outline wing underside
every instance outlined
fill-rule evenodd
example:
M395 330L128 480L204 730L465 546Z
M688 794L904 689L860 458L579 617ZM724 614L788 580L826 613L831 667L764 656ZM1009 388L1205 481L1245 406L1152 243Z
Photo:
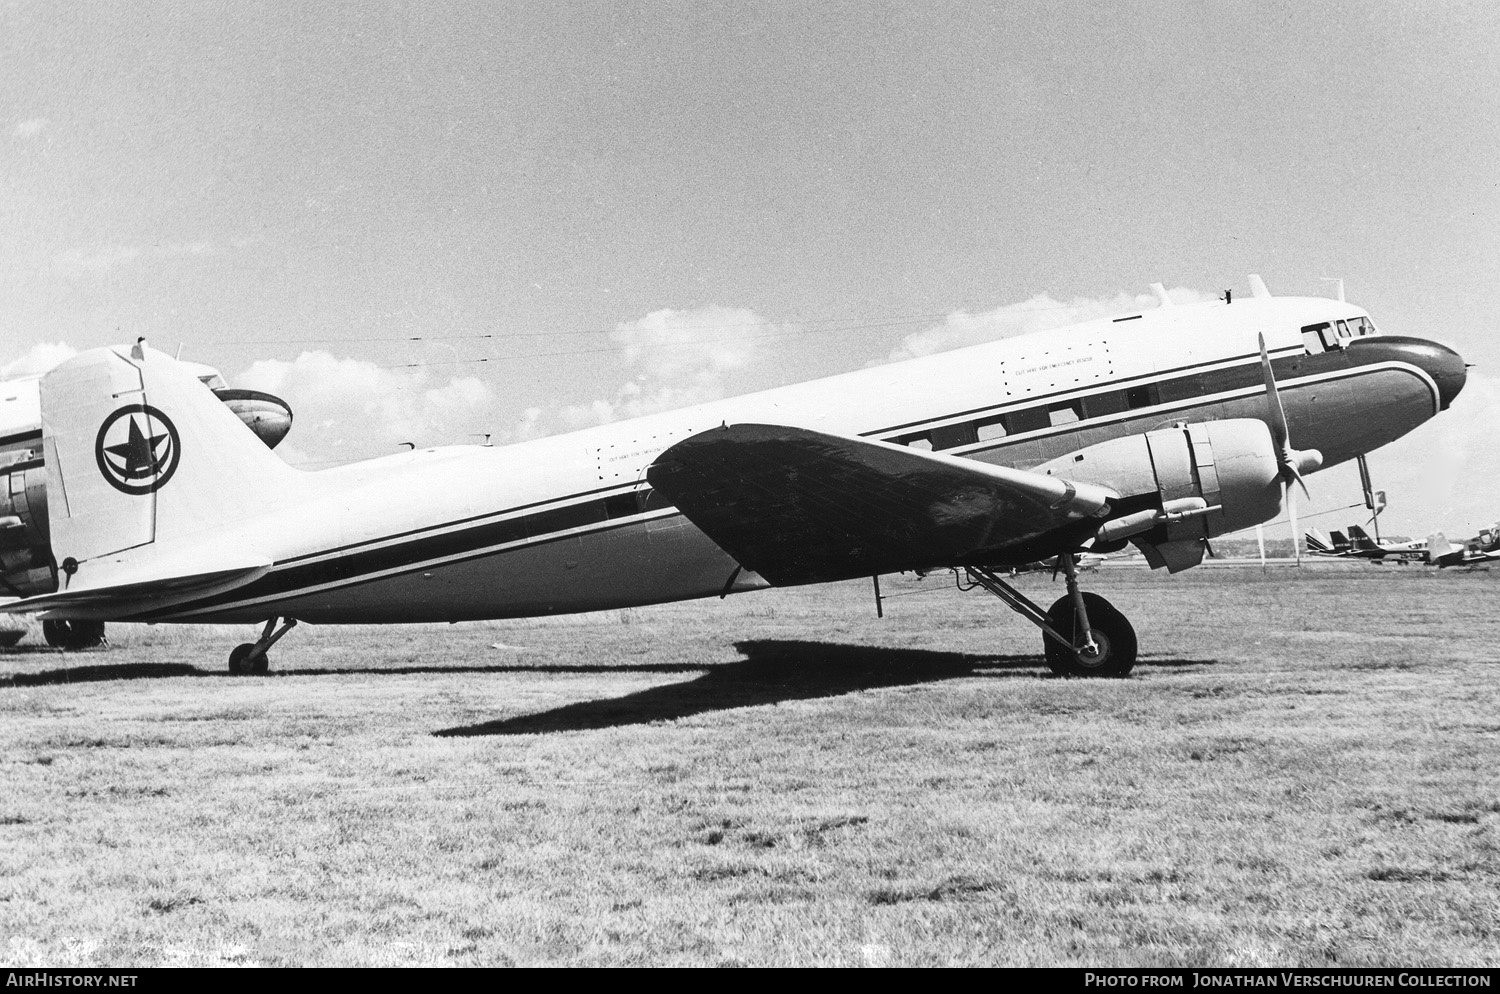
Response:
M744 424L713 429L685 439L665 451L648 470L648 482L739 563L780 586L943 566L1025 561L1073 547L1080 531L1091 530L1115 494L1105 488L874 441L783 426Z

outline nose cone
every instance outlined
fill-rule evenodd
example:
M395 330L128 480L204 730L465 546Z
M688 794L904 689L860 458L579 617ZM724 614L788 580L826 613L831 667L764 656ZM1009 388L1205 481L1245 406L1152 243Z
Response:
M1395 360L1409 363L1423 369L1436 384L1439 392L1441 409L1447 410L1466 382L1466 364L1458 353L1448 347L1432 341L1410 337L1384 335L1352 340L1347 347L1358 362Z

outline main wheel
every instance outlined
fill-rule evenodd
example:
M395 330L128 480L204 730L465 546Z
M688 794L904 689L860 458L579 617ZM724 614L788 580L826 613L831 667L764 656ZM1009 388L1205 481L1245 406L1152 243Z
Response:
M266 673L268 669L268 656L264 653L255 653L255 644L246 643L238 646L232 651L229 657L228 666L230 673L237 675L257 675Z
M67 650L79 650L97 647L105 643L105 623L97 621L61 620L48 620L42 622L44 638L50 646Z
M1103 597L1093 593L1082 593L1083 600L1098 653L1092 656L1081 651L1082 633L1077 623L1071 597L1065 595L1053 604L1047 615L1054 629L1070 638L1075 648L1070 651L1048 635L1043 637L1045 655L1049 668L1057 675L1083 677L1124 677L1132 670L1137 654L1137 637L1128 620Z

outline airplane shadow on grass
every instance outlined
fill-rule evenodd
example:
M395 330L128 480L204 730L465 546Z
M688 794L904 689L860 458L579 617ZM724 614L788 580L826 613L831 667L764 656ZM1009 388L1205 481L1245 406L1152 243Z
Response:
M644 672L697 674L703 672L704 667L688 664L633 664L616 666L538 665L534 666L518 665L465 666L420 665L375 667L273 669L260 679L286 679L321 676L366 675L479 674L519 673L523 674ZM250 678L229 673L226 669L206 669L183 663L124 663L66 667L0 677L0 686L35 686L152 678L195 677L243 680ZM59 650L47 650L56 655Z
M269 673L272 678L344 675L635 673L699 674L698 679L609 700L582 702L551 711L433 733L445 736L525 734L609 727L675 719L698 713L793 700L835 696L865 689L933 682L987 672L1032 670L1050 678L1040 655L987 655L787 640L752 640L735 643L745 661L708 668L692 664L627 664L611 666L546 665L424 666L295 669ZM0 688L73 684L122 680L196 677L244 680L221 669L203 669L189 664L140 662L73 666L0 676ZM1158 657L1139 661L1138 666L1177 669L1215 665L1209 660ZM37 654L61 655L56 649L38 649ZM24 654L13 648L0 656Z
M656 687L620 698L579 702L548 711L438 731L437 736L516 735L598 729L673 720L701 713L838 695L875 688L930 683L988 672L1025 670L1046 672L1044 660L1038 655L999 656L787 640L753 640L736 643L736 647L746 658L741 662L714 666L696 680Z

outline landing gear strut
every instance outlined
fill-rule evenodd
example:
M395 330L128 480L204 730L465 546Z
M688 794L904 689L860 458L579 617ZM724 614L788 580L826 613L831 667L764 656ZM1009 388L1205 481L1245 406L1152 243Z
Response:
M264 674L268 671L269 663L267 652L271 646L298 624L296 619L288 618L277 629L278 617L272 616L266 623L261 636L255 643L247 643L239 645L231 652L228 662L229 671L236 675Z
M1104 598L1096 594L1081 592L1078 586L1076 564L1072 555L1065 554L1058 557L1059 566L1066 576L1068 594L1058 600L1045 612L990 569L982 567L966 567L970 578L1042 630L1046 661L1052 671L1061 676L1094 677L1124 677L1131 671L1137 657L1137 638L1128 620Z
M44 620L42 624L44 638L49 646L66 650L79 650L97 647L106 643L105 630L105 623L100 621L64 620Z

